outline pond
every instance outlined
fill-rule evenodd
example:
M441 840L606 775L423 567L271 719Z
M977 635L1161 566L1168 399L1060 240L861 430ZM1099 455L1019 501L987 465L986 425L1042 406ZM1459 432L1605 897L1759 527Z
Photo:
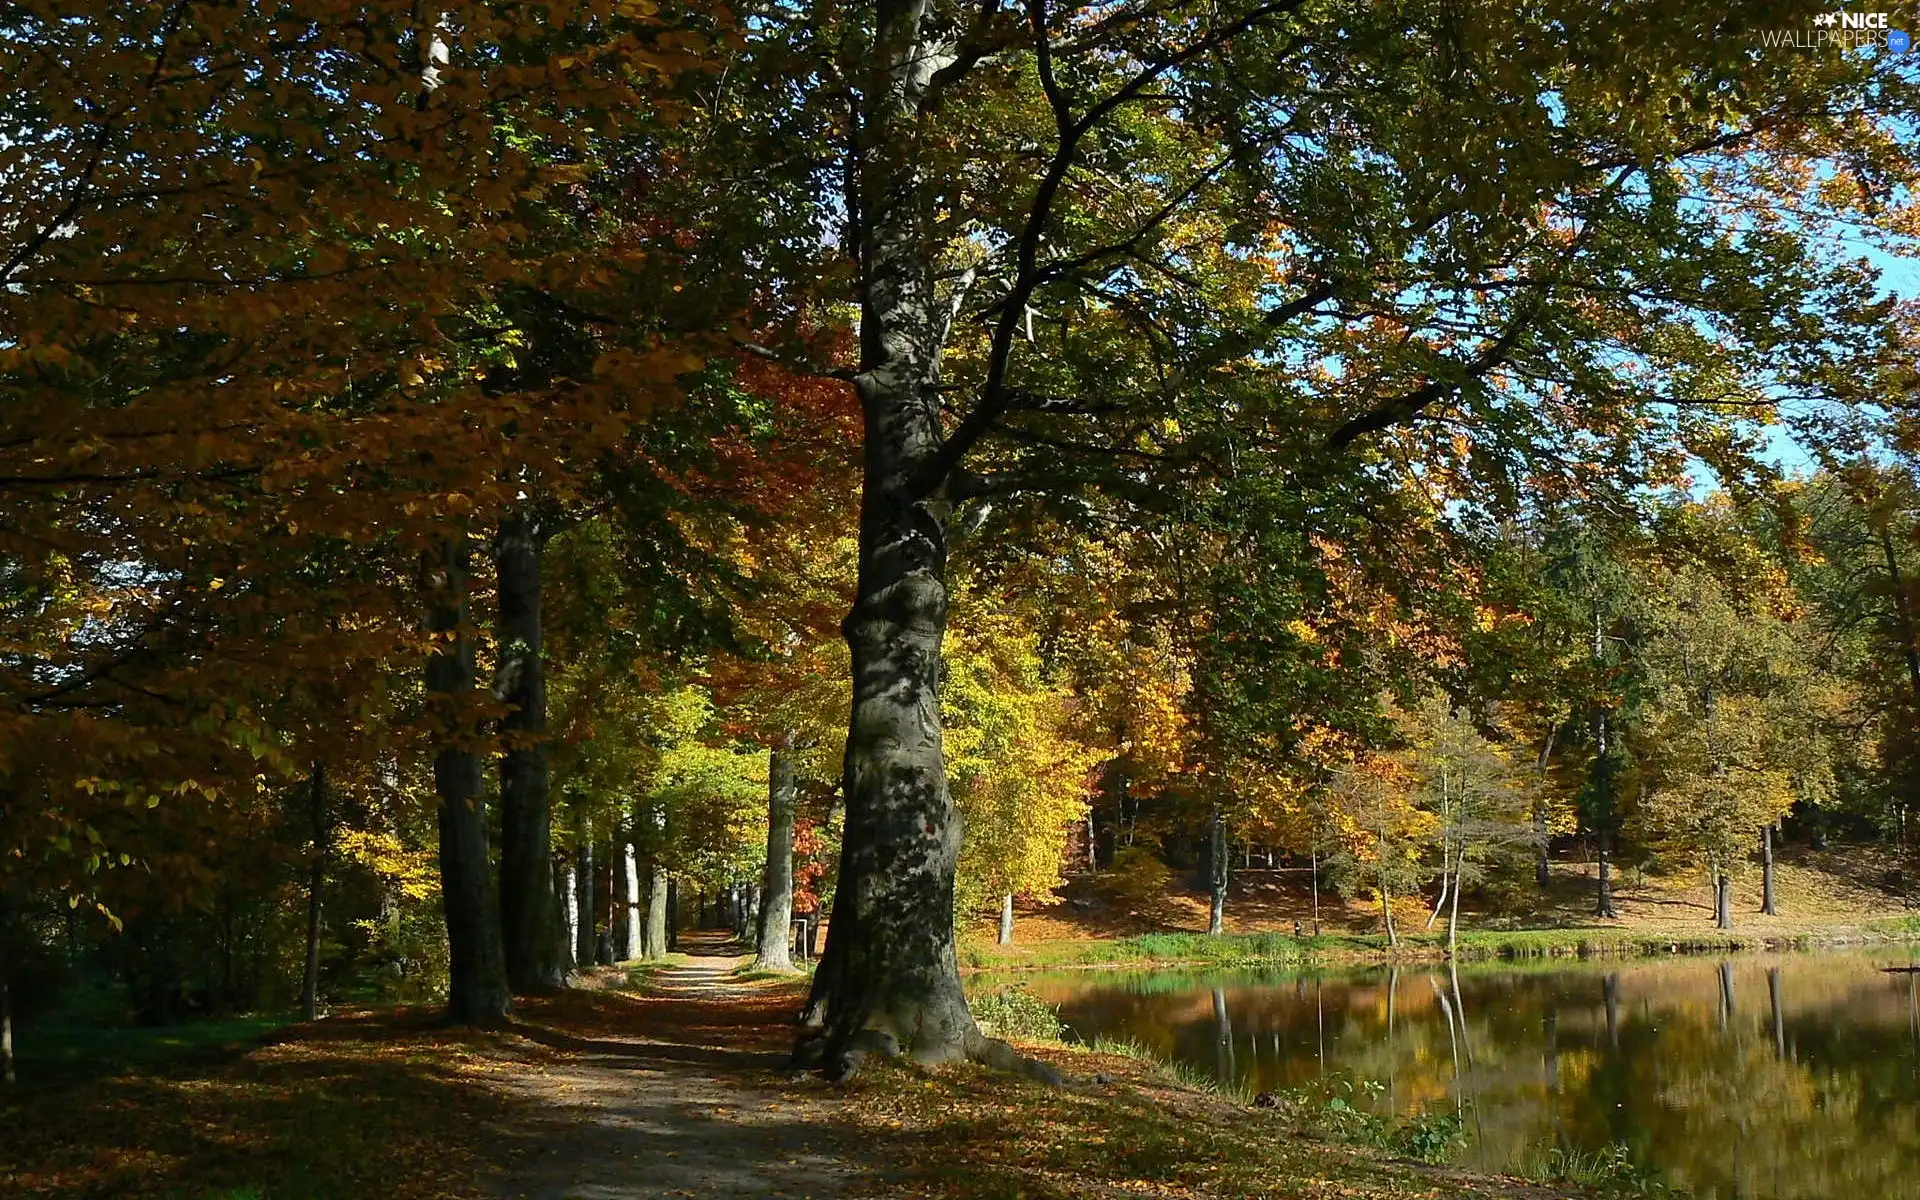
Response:
M1077 1038L1121 1038L1253 1091L1299 1090L1383 1114L1458 1113L1468 1140L1456 1163L1485 1171L1520 1174L1554 1148L1592 1154L1625 1153L1643 1174L1704 1198L1752 1197L1761 1200L1920 1197L1920 975L1883 970L1912 963L1917 952L1902 948L1886 953L1666 959L1549 966L1419 964L1354 973L1222 975L1063 972L1030 978L1030 990L1057 1007Z

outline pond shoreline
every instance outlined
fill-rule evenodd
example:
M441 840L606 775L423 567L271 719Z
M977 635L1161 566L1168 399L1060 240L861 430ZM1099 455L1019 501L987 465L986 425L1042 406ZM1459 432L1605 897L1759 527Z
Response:
M1315 966L1441 962L1448 958L1444 937L1422 934L1401 937L1399 946L1388 946L1383 935L1357 934L1296 935L1274 932L1220 935L1183 933L1046 941L1009 946L962 946L962 968L968 974L1047 970L1235 967L1282 965ZM1912 916L1796 930L1753 932L1711 930L1679 934L1666 930L1584 927L1462 932L1458 940L1458 962L1523 961L1534 959L1626 959L1694 955L1760 953L1920 943L1920 917Z

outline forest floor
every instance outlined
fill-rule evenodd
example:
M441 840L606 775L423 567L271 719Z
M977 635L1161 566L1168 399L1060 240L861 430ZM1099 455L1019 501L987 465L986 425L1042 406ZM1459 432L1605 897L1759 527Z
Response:
M1776 916L1761 914L1761 877L1757 867L1734 881L1735 929L1730 938L1714 929L1711 891L1699 871L1667 876L1628 870L1613 874L1614 920L1594 917L1597 864L1555 860L1546 891L1525 881L1496 893L1463 898L1460 916L1463 954L1489 956L1582 951L1625 953L1695 948L1830 944L1920 936L1920 861L1883 844L1833 845L1824 851L1794 844L1782 847L1776 861ZM1018 906L1015 945L995 946L996 918L984 917L963 933L969 965L988 968L1106 963L1244 954L1228 943L1210 952L1179 935L1205 932L1209 896L1182 876L1162 890L1141 896L1107 874L1080 873L1046 904L1023 902ZM1310 868L1261 865L1232 872L1224 922L1229 935L1288 934L1314 925ZM1322 881L1319 916L1326 938L1272 944L1273 956L1339 960L1389 957L1378 903L1344 900ZM1445 929L1444 916L1427 932L1428 898L1408 897L1395 907L1404 958L1437 955Z
M691 937L689 959L643 979L602 971L592 987L524 1004L519 1025L490 1033L446 1031L423 1009L351 1012L129 1071L77 1074L0 1093L0 1195L25 1198L127 1197L208 1200L408 1200L445 1197L622 1200L658 1197L1343 1197L1359 1200L1568 1194L1515 1180L1472 1176L1315 1139L1283 1111L1257 1110L1179 1083L1154 1063L1053 1045L1026 1047L1062 1067L1073 1081L1057 1089L972 1068L873 1067L842 1088L784 1065L800 983L738 979L730 947Z

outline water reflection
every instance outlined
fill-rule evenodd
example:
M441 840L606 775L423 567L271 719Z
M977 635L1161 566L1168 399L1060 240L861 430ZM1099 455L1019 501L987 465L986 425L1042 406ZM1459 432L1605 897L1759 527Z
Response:
M1883 972L1886 957L1806 956L1773 959L1679 960L1551 969L1396 967L1349 975L1192 977L1063 974L1034 982L1082 1037L1113 1033L1263 1091L1300 1087L1337 1072L1380 1083L1379 1093L1353 1098L1404 1115L1441 1107L1463 1112L1474 1135L1467 1163L1485 1170L1518 1171L1547 1144L1596 1151L1623 1142L1638 1162L1701 1197L1920 1197L1920 974Z

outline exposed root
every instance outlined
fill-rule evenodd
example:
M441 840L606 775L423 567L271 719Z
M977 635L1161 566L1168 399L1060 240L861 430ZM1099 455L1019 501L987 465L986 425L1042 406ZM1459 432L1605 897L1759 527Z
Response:
M1063 1073L1047 1062L1018 1054L1008 1043L1000 1039L987 1037L976 1030L968 1035L965 1049L969 1059L996 1070L1017 1074L1050 1087L1064 1086L1067 1081Z

